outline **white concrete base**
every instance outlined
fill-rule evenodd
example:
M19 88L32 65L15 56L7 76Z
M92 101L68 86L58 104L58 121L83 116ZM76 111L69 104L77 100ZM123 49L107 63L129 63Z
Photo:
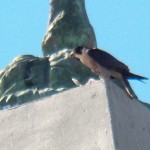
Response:
M150 150L150 111L144 106L136 100L132 100L118 87L110 81L107 85L107 91L104 84L104 83L102 81L89 85L73 89L51 97L48 97L43 100L28 104L14 109L1 111L0 114L0 150L70 150Z

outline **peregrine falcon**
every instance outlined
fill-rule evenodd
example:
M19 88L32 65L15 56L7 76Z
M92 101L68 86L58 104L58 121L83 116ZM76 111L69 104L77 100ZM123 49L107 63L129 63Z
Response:
M126 92L129 96L130 98L134 98L127 86L127 79L135 79L139 80L148 79L148 78L138 75L134 74L130 72L128 66L118 60L108 53L102 50L95 48L91 49L83 46L79 46L72 51L70 55L72 57L74 57L80 61L94 72L104 79L109 78L116 78L120 80L121 80Z

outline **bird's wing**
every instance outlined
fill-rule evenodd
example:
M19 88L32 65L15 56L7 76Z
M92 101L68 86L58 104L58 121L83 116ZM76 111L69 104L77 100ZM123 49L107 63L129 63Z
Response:
M92 50L88 50L87 52L90 57L99 64L107 68L108 69L112 69L116 71L124 73L122 72L129 72L129 70L128 66L127 66L115 58L111 55L104 51L97 49L90 49Z

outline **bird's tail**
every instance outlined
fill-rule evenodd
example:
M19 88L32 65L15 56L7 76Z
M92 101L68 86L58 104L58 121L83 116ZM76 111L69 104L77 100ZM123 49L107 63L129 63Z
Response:
M144 80L148 80L148 78L135 74L129 72L126 76L128 80L129 79L132 79L141 80L139 81Z

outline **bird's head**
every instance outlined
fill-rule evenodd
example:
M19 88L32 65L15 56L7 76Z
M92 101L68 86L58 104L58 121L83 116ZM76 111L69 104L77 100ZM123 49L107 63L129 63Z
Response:
M87 52L87 48L83 46L80 46L76 48L70 53L70 56L75 58L79 60L81 59L82 55L86 50Z

